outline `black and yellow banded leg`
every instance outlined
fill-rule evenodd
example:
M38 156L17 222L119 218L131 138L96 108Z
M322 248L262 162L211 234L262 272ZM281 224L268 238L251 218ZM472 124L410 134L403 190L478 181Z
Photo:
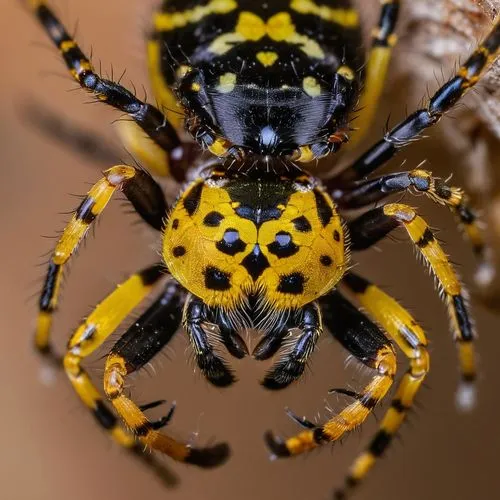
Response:
M80 86L96 97L98 101L103 102L128 115L133 122L126 124L121 127L122 136L131 150L136 152L141 159L147 161L149 166L159 175L166 175L169 171L178 180L184 180L183 164L185 152L175 129L170 123L162 112L155 107L142 101L118 83L99 77L90 61L70 35L51 9L44 0L25 0L32 9L50 38L59 50L71 74ZM143 139L143 134L150 138L153 144Z
M352 148L357 145L369 130L374 120L375 115L385 84L391 58L392 51L397 42L397 36L394 32L397 23L400 6L400 0L380 0L381 6L381 10L378 25L372 30L372 43L367 62L364 88L360 100L355 125L359 123L359 130L353 134L351 139L344 148Z
M344 278L342 282L357 299L361 305L384 330L410 360L409 368L401 380L390 407L382 419L379 430L371 441L366 451L357 458L350 469L343 488L335 492L335 500L345 499L350 492L363 480L378 458L382 456L401 426L413 405L415 397L422 384L429 369L429 355L427 349L427 340L424 332L411 315L396 301L376 286L355 274L349 273Z
M50 259L47 273L39 301L39 312L36 329L35 344L38 350L44 354L53 355L50 342L50 333L53 315L58 305L61 283L65 266L87 233L91 226L104 209L116 191L121 190L132 204L139 215L154 228L160 230L163 226L164 220L167 210L167 206L163 192L158 184L146 172L129 166L121 165L110 168L104 172L104 177L93 186L83 200L63 232Z
M369 180L361 181L345 188L336 190L333 194L336 202L341 208L350 209L361 208L381 201L393 194L407 191L411 193L423 193L438 204L446 206L452 211L458 221L471 245L476 256L479 260L484 260L485 242L477 221L477 216L471 207L467 196L461 188L448 185L444 180L433 176L431 172L421 169L415 169L411 171L386 175Z
M375 244L396 228L401 226L405 228L411 239L429 266L437 281L446 303L455 342L457 343L462 382L457 393L457 403L461 409L468 410L474 405L475 399L474 384L476 377L476 367L474 347L473 343L475 335L473 323L468 309L466 293L457 275L448 258L425 221L411 207L401 204L389 204L369 211L353 221L348 225L351 238L351 248L355 251L367 248Z
M83 360L90 355L103 344L129 314L151 292L153 285L164 275L165 269L160 263L131 276L102 301L77 329L69 341L63 363L66 373L79 397L91 411L101 426L108 431L115 441L127 448L132 448L136 441L134 435L120 426L116 418L105 405L101 396L82 365Z
M338 414L331 417L325 424L318 426L306 419L291 415L294 420L306 429L300 433L287 439L278 438L270 432L266 434L266 441L275 458L293 456L309 451L325 443L336 441L363 423L379 401L383 399L391 387L396 371L396 356L393 347L379 328L336 290L321 299L324 322L331 333L348 351L364 364L377 372L370 382L358 393L340 389L331 391L344 394L354 398L354 402L350 404Z
M145 415L144 411L164 402L160 401L144 406L138 406L123 392L126 376L140 369L168 344L178 330L181 322L185 294L177 283L169 282L161 295L122 336L111 350L106 362L104 377L104 388L106 395L118 414L144 447L162 452L176 460L204 467L212 467L222 464L229 456L229 448L224 442L207 448L195 448L175 440L171 437L157 431L168 423L173 413L174 405L166 416L157 421L151 421Z
M449 110L459 101L461 97L477 83L485 69L489 67L497 57L500 47L500 16L490 33L473 53L459 69L457 73L434 94L426 108L415 111L389 131L384 138L369 149L343 172L336 179L332 179L331 186L341 183L363 178L385 164L400 150L413 142L428 128L436 124L442 117Z

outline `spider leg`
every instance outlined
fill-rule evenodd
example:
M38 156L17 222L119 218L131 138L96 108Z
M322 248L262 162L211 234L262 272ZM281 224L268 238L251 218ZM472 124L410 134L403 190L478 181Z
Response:
M159 175L165 175L170 171L176 180L182 181L185 177L182 168L184 164L184 150L176 131L161 111L155 107L142 101L118 83L100 77L95 71L90 61L77 44L68 33L65 28L44 0L26 0L47 33L60 52L72 76L81 87L96 97L98 101L106 103L114 108L127 114L133 121L123 125L122 136L132 150L142 159L146 160L151 168ZM142 137L145 133L152 141L147 141Z
M372 379L355 398L354 402L350 404L338 414L333 416L324 425L316 425L304 418L293 418L301 423L305 430L285 440L275 436L270 432L266 434L266 441L274 457L280 458L297 455L308 451L328 442L337 441L347 433L362 424L379 401L383 399L391 387L396 371L396 356L393 347L379 328L336 290L321 299L321 303L325 319L325 323L332 334L345 348L361 362L376 372Z
M53 315L58 303L64 268L96 219L104 209L114 193L118 190L122 190L139 215L148 223L157 230L161 230L167 210L167 204L160 186L144 171L128 166L121 165L110 168L104 172L104 177L93 186L83 200L62 234L54 250L49 262L48 269L39 302L39 311L35 339L35 345L41 353L54 356L50 342L50 333Z
M189 337L197 363L201 371L210 383L218 387L226 387L234 383L236 379L231 371L226 364L216 352L207 334L204 329L204 325L211 323L209 309L200 298L190 295L187 300L184 308L183 319L183 325Z
M472 246L475 255L480 259L484 260L485 243L477 222L477 216L469 204L468 197L461 188L447 185L444 180L433 176L431 172L419 168L408 172L395 173L368 180L358 182L345 189L338 189L334 194L334 198L338 206L345 209L355 209L379 202L396 193L405 192L415 193L416 192L423 193L438 204L446 206L451 210L459 222Z
M352 137L343 149L350 149L359 144L373 122L379 101L383 91L389 67L392 51L397 42L397 37L394 32L397 23L400 6L400 0L381 0L381 8L377 27L373 29L372 36L372 43L367 62L364 89L359 102L359 109L356 120L363 125Z
M438 122L446 112L450 110L466 92L478 82L482 73L496 58L500 45L500 19L497 19L493 29L480 45L460 68L455 76L442 86L432 97L427 108L415 111L389 131L384 138L369 149L343 172L336 178L332 178L331 187L365 177L388 162L396 153L419 137L425 130Z
M154 284L161 278L164 273L163 267L157 264L131 276L102 301L78 328L69 340L66 353L63 360L63 366L76 392L83 402L92 412L99 424L110 433L114 440L123 446L129 448L134 447L136 441L134 436L119 425L116 418L104 404L100 395L85 369L81 365L82 361L96 350L116 329L126 317L150 292Z
M473 324L469 312L463 287L457 275L448 258L425 221L411 207L401 204L388 204L382 207L371 210L348 224L351 237L351 250L363 250L375 244L396 228L401 226L405 228L412 241L429 266L437 281L447 306L452 331L457 345L462 381L457 394L457 403L463 409L468 409L474 405L474 383L476 376L475 355L473 341L475 336Z
M335 499L339 500L347 498L347 494L363 480L378 458L382 456L404 421L413 404L416 395L422 384L429 369L429 354L427 350L427 340L422 329L408 312L391 297L370 282L349 272L341 282L356 296L362 306L377 322L387 333L409 359L410 366L400 382L390 407L381 421L380 428L371 441L366 451L357 457L350 469L343 488L335 492Z
M176 460L204 467L212 467L220 464L227 459L229 452L228 446L223 443L207 448L195 448L175 440L171 437L157 431L168 423L173 413L174 405L165 417L157 421L150 421L143 412L161 402L140 406L134 403L124 392L126 377L140 369L168 344L180 326L184 294L178 284L170 281L160 296L117 342L111 350L107 358L104 375L104 388L106 396L127 426L143 445L166 454Z
M316 345L318 339L322 332L321 313L317 303L312 303L304 306L295 314L295 318L294 325L290 324L291 328L295 327L299 328L301 332L298 337L287 345L279 359L266 375L261 384L268 389L278 390L286 387L296 380L300 378L304 371L306 364ZM260 359L265 359L274 350L275 344L271 341L266 344L259 344L257 352L260 356ZM272 338L282 339L281 335L276 335ZM287 327L283 326L282 331Z

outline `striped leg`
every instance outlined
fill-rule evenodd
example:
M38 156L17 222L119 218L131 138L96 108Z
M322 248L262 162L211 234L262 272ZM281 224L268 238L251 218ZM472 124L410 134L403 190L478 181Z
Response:
M491 32L482 43L459 69L456 75L446 83L434 94L426 108L415 111L389 131L384 138L373 146L338 177L331 180L330 187L357 179L361 179L387 163L399 150L413 142L428 128L436 124L446 112L453 108L460 98L478 82L484 70L491 65L497 56L500 48L500 18L498 18Z
M376 405L386 395L392 384L396 371L396 357L393 347L377 326L362 313L345 299L337 290L324 297L321 301L325 323L332 334L349 352L365 365L375 370L376 374L359 394L344 390L338 390L332 391L345 394L354 398L354 402L322 425L318 426L304 418L298 418L291 414L295 421L307 429L302 432L285 440L275 436L270 432L266 434L266 440L269 447L275 457L285 457L297 455L311 450L326 442L336 441L363 423Z
M126 376L139 370L153 358L172 338L181 324L183 302L185 297L178 284L171 281L162 294L117 342L108 355L104 376L104 388L106 395L121 418L143 445L162 452L176 460L204 467L212 467L220 464L227 459L229 452L228 446L223 443L207 448L199 449L178 442L169 436L157 431L168 423L173 414L174 406L166 416L155 422L149 420L144 413L145 410L162 403L162 401L143 406L136 405L124 392Z
M357 113L356 122L360 124L360 128L344 148L348 147L350 149L359 144L364 135L369 131L374 119L378 104L384 88L391 58L392 51L397 42L397 37L394 31L397 23L400 6L400 0L380 0L381 6L381 10L378 24L372 33L372 45L370 51L366 68L366 75L364 88L359 105L359 112Z
M410 314L393 299L377 287L360 277L351 273L346 275L342 282L356 297L362 306L385 330L392 339L410 360L410 365L399 385L393 400L380 425L380 429L371 441L366 451L355 460L345 481L344 488L335 492L335 499L339 500L347 498L347 494L363 480L366 475L373 466L377 458L383 454L404 421L409 411L429 369L429 355L427 349L427 340L423 331Z
M161 188L147 173L133 167L121 165L113 167L104 172L104 177L94 185L83 200L65 229L56 246L49 262L48 270L39 302L39 311L35 339L35 345L41 353L53 355L50 342L50 333L53 315L58 303L61 283L65 266L87 233L91 225L104 209L114 193L118 190L122 190L139 215L153 227L159 230L163 227L163 221L167 211L167 205Z
M132 93L118 83L99 77L88 58L68 33L65 28L44 0L25 0L31 8L52 41L58 48L71 74L80 86L95 96L98 101L103 102L126 114L133 120L133 124L123 125L120 129L124 139L133 151L137 152L141 159L146 160L158 175L165 175L170 171L176 180L184 180L183 168L185 161L185 152L175 129L160 110L140 100ZM143 137L144 133L153 141L153 145L148 144Z
M123 283L101 302L79 327L70 339L63 362L64 368L75 390L83 402L92 412L99 424L109 432L115 441L127 448L132 448L136 441L134 435L124 430L118 423L116 418L104 404L100 395L86 371L81 365L82 361L102 345L130 313L151 291L154 284L160 279L164 272L162 265L155 265L133 275Z
M438 282L447 306L452 330L457 345L462 379L462 383L457 394L457 403L463 409L469 409L473 406L475 397L474 384L476 377L475 355L473 343L474 337L474 330L466 302L466 295L456 273L444 252L425 221L417 215L414 209L402 204L390 204L371 210L349 224L351 239L351 249L356 250L362 250L375 244L397 227L403 226L413 242L431 269Z
M334 195L335 201L343 209L355 209L379 202L393 194L402 192L423 193L435 202L448 207L458 220L472 246L474 253L479 260L484 260L485 243L477 222L477 217L474 210L470 207L468 197L461 188L448 186L443 179L432 176L431 172L419 168L408 172L395 173L356 183L351 188L335 190Z

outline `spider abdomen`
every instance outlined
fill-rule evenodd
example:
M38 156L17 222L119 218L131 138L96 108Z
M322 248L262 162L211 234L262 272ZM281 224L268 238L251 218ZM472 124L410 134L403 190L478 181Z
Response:
M155 30L151 43L150 62L157 101L172 103L172 87L186 114L188 128L195 139L220 157L232 146L258 155L291 156L298 148L311 147L317 155L328 153L328 138L347 125L348 115L355 103L362 74L359 70L364 63L358 12L352 8L349 0L337 0L326 3L309 0L282 0L271 2L257 2L249 0L210 0L206 2L182 2L168 0L155 17ZM307 150L306 159L312 154Z
M253 295L279 309L299 308L323 295L339 281L345 271L346 261L345 238L341 220L331 199L305 176L293 181L234 180L226 179L217 181L199 180L189 186L171 212L164 235L163 255L169 271L184 287L211 306L233 308L243 303L246 297Z

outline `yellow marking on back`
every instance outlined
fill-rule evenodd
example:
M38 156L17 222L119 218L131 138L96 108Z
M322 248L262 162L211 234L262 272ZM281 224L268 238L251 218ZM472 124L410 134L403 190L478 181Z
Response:
M237 2L234 0L211 0L207 5L197 6L182 12L175 12L171 13L159 12L154 15L154 25L156 31L169 31L187 26L189 24L193 24L212 14L225 14L229 13L237 8Z
M325 55L319 43L305 35L297 33L296 28L289 13L285 12L280 12L272 16L266 21L261 18L252 12L245 11L240 13L236 27L234 32L226 33L216 38L210 45L209 50L218 55L222 55L233 49L235 45L250 41L258 41L267 36L272 40L280 42L285 42L298 46L307 56L315 58L322 59Z
M316 158L313 152L310 147L311 146L301 146L299 149L299 154L297 158L295 160L302 163L307 163L312 161Z
M275 52L270 51L266 52L262 51L262 52L257 53L256 58L263 66L268 67L272 66L278 59L279 57L277 53Z
M311 0L292 0L290 6L291 9L301 14L310 14L315 15L326 21L338 24L347 28L354 28L359 26L359 15L356 9L333 8L323 5L318 5Z
M212 144L208 146L208 150L213 154L216 156L223 156L227 153L228 149L228 143L225 139L221 138L217 138Z
M342 76L346 79L350 81L354 80L355 74L353 70L348 66L344 65L343 65L338 68L337 73Z
M237 75L229 72L222 75L219 80L219 84L217 87L218 91L225 94L233 91L235 87L237 79Z
M321 87L318 81L315 77L309 76L303 79L303 88L306 94L312 97L318 97L321 93Z

